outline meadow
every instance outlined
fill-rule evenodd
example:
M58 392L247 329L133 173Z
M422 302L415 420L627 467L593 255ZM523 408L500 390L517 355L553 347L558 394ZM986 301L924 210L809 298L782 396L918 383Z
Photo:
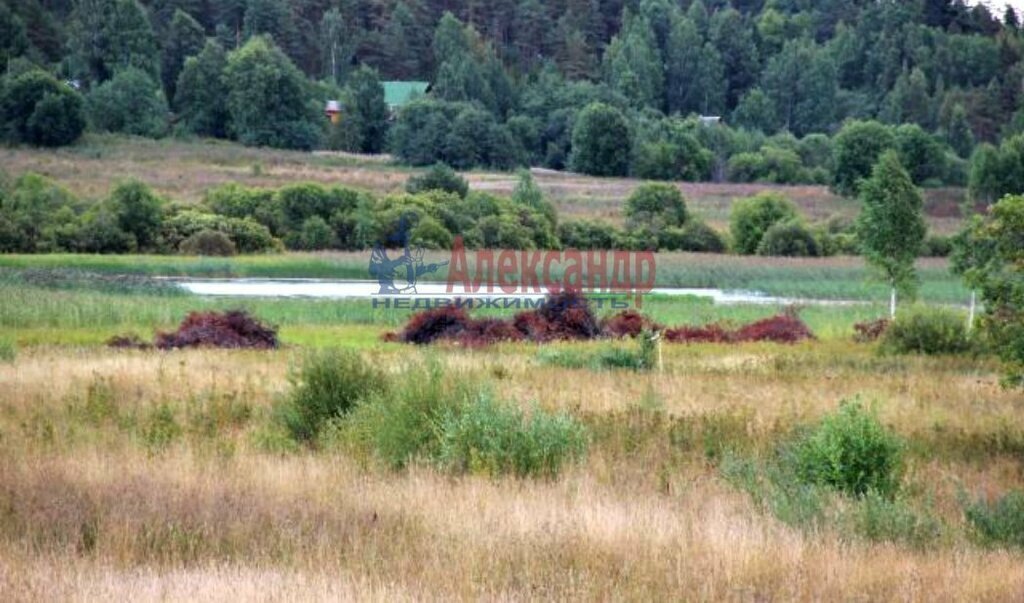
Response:
M595 362L643 356L643 344L631 339L567 343L415 346L384 341L410 318L409 309L374 308L368 300L205 298L188 294L164 277L367 278L368 253L329 252L207 258L170 256L0 255L0 599L7 600L631 600L1019 600L1024 598L1024 420L1021 393L999 386L1000 367L981 344L959 355L894 354L876 342L855 342L853 325L887 315L888 294L857 258L784 259L674 253L657 255L657 286L757 291L780 297L855 301L844 305L720 305L693 297L645 296L642 312L663 325L743 324L787 310L795 311L817 337L797 344L662 344L659 367ZM89 197L101 197L118 177L138 177L175 199L194 203L208 187L227 180L268 187L303 180L350 184L379 191L400 190L409 171L392 167L386 159L245 149L235 145L90 136L86 143L46 153L23 149L0 150L8 174L39 170ZM280 330L281 347L270 351L198 349L168 351L109 348L110 337L172 330L189 311L244 309ZM612 218L633 182L540 173L537 180L563 213ZM861 476L898 457L880 488L851 493L805 474L812 444L843 446L843 438L866 451ZM920 301L964 315L969 292L941 258L919 260ZM721 224L730 200L748 185L683 185L696 212ZM786 187L810 216L852 215L857 208L818 187ZM323 392L355 392L346 409L305 430ZM947 233L959 220L942 213L958 191L930 191L931 226ZM473 187L505 192L515 182L508 174L470 173ZM427 262L447 259L446 253L427 252Z

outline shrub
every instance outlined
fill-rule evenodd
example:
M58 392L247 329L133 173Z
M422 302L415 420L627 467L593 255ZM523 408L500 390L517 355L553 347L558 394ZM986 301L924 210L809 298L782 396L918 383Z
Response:
M966 507L965 514L980 540L984 543L1006 545L1024 549L1024 491L1014 490L1002 497L993 504L983 500L977 500Z
M153 453L161 452L171 445L182 433L182 428L177 422L170 406L165 403L153 410L147 418L143 427L142 436L146 447Z
M290 248L304 250L322 250L332 248L336 243L336 237L329 224L321 216L314 216L305 220L297 233L293 233L285 239Z
M509 474L519 477L556 477L566 463L579 459L584 455L587 445L586 431L579 423L566 414L550 414L534 406L528 418L514 406L498 403L489 393L482 393L468 400L463 407L445 413L438 426L439 436L436 462L448 471L478 473L494 477Z
M621 231L613 225L598 221L585 219L561 222L558 226L558 235L563 247L567 249L590 250L610 250L615 248L617 242L621 236Z
M88 96L89 117L92 124L98 130L152 137L159 137L166 133L169 109L162 90L156 81L145 72L134 67L130 67L119 72L111 79L94 89Z
M900 500L890 500L873 491L869 491L860 503L852 509L851 517L853 530L857 535L872 541L882 541L907 544L921 550L934 543L942 534L942 523L932 515L918 513L905 502Z
M930 235L925 240L922 248L921 255L925 257L948 257L953 251L952 238L939 235Z
M206 229L198 232L185 239L179 246L180 253L187 255L208 256L232 256L236 254L236 247L228 236L220 232Z
M469 190L469 183L450 167L442 163L437 163L420 175L409 178L406 184L406 191L412 195L431 190L439 190L456 194L459 198L465 198Z
M865 409L858 400L843 402L838 411L823 418L816 427L795 443L789 452L791 461L798 476L807 483L830 486L848 495L863 496L872 491L890 501L899 488L903 465L903 443L882 425L875 414Z
M299 371L290 375L292 390L286 402L278 408L279 417L295 439L305 441L313 441L327 421L344 416L352 410L357 403L385 391L387 385L383 375L354 352L348 351L330 350L308 356Z
M647 227L656 230L668 227L680 227L684 225L687 219L687 211L685 202L679 190L675 185L664 183L645 183L634 190L627 200L624 209L624 214L628 226L633 229Z
M243 310L223 312L193 312L188 314L176 331L169 333L156 333L155 346L160 349L173 349L195 347L203 347L269 349L276 348L278 344L276 329L266 326Z
M734 248L736 252L747 255L751 255L755 253L766 231L776 223L798 219L797 211L794 205L786 198L779 194L766 192L734 203L730 218L730 226Z
M821 254L818 243L814 236L806 226L797 219L784 222L777 222L767 229L757 247L757 255L766 256L805 257L815 257Z
M153 250L163 221L163 200L156 196L146 184L138 181L131 181L115 186L108 201L109 208L116 216L120 229L133 236L139 249L146 250Z
M13 363L17 356L17 349L16 345L13 341L6 339L0 339L0 362L4 362Z
M723 237L714 229L702 221L694 219L689 219L679 232L674 249L681 251L701 253L724 253L727 249L727 245Z
M919 306L901 311L886 331L883 338L883 349L893 353L918 353L930 355L953 354L963 353L971 348L966 329L966 318L958 311L942 308L931 308Z

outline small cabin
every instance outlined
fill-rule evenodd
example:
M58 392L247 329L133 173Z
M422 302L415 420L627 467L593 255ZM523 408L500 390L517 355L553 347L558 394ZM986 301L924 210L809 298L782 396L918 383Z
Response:
M326 104L324 112L331 122L333 124L339 124L341 117L341 108L340 101L336 100L328 100Z
M430 92L431 86L430 82L420 81L386 81L382 83L384 90L385 102L391 115L394 116L397 111L414 99L421 97Z

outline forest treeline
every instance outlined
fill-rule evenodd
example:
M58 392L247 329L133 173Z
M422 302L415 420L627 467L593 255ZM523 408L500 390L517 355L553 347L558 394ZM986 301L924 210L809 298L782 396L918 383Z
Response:
M394 153L403 162L421 166L441 161L458 168L539 165L600 175L629 175L651 179L825 183L850 194L882 151L897 149L917 184L971 185L977 196L988 201L1015 190L1014 173L1021 172L1024 143L1013 138L1024 131L1024 49L1019 18L1010 7L1001 16L957 0L560 0L499 0L490 2L443 0L0 0L0 59L6 67L0 97L5 139L50 146L71 143L86 129L150 136L195 135L234 139L252 145ZM381 80L430 81L432 91L391 116L385 105ZM326 99L341 99L343 120L332 127L322 113ZM842 162L866 151L860 166ZM722 117L717 126L696 116Z

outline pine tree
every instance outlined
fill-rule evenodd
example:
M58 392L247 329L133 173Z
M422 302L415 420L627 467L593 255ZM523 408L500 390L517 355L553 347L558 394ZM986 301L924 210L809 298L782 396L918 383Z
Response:
M297 41L298 33L295 25L294 16L288 3L277 0L248 0L246 6L243 22L243 35L245 39L261 35L269 35L273 40L276 46L283 50L294 60L299 55Z
M167 98L174 98L177 78L186 59L199 53L203 47L205 36L202 26L190 15L179 9L175 11L167 29L163 51L161 75L164 88Z
M611 42L605 52L603 67L605 78L611 88L621 93L638 107L651 107L659 109L663 107L663 81L664 77L660 52L650 25L645 17L626 14L623 29Z
M975 141L974 136L967 118L967 114L962 104L957 103L953 108L948 126L946 130L946 139L951 148L962 158L968 158L974 149Z
M156 78L159 74L160 59L155 36L144 8L135 0L78 0L72 13L69 43L72 52L69 61L73 74L95 83L100 83L112 77L116 71L135 66Z
M777 123L776 110L773 102L759 87L755 87L743 97L733 114L732 125L769 134L775 132L778 128Z
M711 20L709 32L710 41L719 53L723 63L728 84L726 98L729 109L735 107L742 95L755 83L759 70L759 62L757 48L754 42L751 28L748 27L740 13L734 9L728 8L715 13Z
M860 196L862 210L857 223L858 237L868 263L879 272L892 289L891 304L891 315L895 315L897 290L905 296L913 297L917 285L914 265L919 253L927 231L923 213L923 202L920 192L914 185L896 153L891 151L882 155L870 178L864 182Z
M525 0L517 4L513 28L518 62L525 69L529 69L535 66L544 55L547 46L545 33L547 25L548 16L544 7L539 0Z
M395 7L383 33L383 48L385 60L384 71L390 76L399 80L422 78L426 75L425 69L428 47L414 12L407 2L401 0Z
M921 68L916 68L909 72L904 71L900 76L896 84L886 99L886 104L881 117L889 123L915 123L928 129L932 127L931 119L932 115L931 107L932 103L928 90L927 78Z
M224 71L227 64L227 56L225 51L216 41L208 40L198 55L186 59L175 87L176 91L173 105L185 130L197 135L224 138L228 135L227 91L224 80Z
M366 66L362 66L353 72L349 79L347 87L350 93L353 106L345 107L358 115L360 150L365 153L379 153L383 150L387 129L388 112L384 97L384 90L377 71Z

